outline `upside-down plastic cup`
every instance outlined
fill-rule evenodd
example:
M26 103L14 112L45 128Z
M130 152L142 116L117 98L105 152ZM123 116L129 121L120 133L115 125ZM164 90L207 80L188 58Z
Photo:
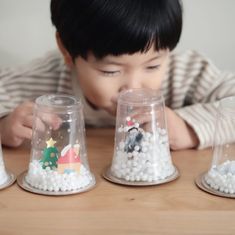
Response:
M212 161L211 164L210 169L199 177L202 186L201 188L208 192L219 196L230 197L235 197L235 97L230 97L222 99L219 103L216 119L216 126L214 134L213 149Z
M3 155L1 141L1 137L0 140L0 190L5 188L8 187L14 183L16 178L15 178L14 174L7 170L6 171Z
M45 95L37 98L34 110L34 116L33 131L31 153L31 158L28 171L20 176L18 182L24 189L36 193L50 195L63 195L77 193L86 191L95 185L95 179L90 170L87 157L87 153L85 141L85 131L82 106L81 102L72 96L64 95L53 95Z
M164 99L159 91L148 89L135 89L131 90L126 90L120 93L118 100L115 137L115 144L113 158L111 166L106 169L103 175L105 178L115 183L127 185L138 185L142 186L147 185L152 185L164 183L171 181L177 178L179 174L177 168L173 165L170 153L164 109Z

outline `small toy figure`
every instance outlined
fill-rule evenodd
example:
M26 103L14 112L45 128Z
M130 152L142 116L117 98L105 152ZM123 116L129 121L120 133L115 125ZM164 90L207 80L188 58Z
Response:
M42 168L45 169L48 167L51 169L55 169L57 168L58 152L57 148L53 145L57 142L50 138L47 142L46 140L47 146L43 152L43 157L40 162L42 163Z
M61 151L61 155L58 160L57 165L58 163L58 172L63 174L64 173L68 173L75 172L79 173L80 171L81 163L80 159L79 154L80 145L78 144L73 145L69 144Z
M141 150L141 144L143 137L143 133L142 135L141 131L139 127L139 124L134 122L134 121L129 118L131 117L126 117L128 129L128 134L126 138L125 143L124 151L130 153L128 152L133 152L136 148L136 146L138 146L136 151L140 152Z

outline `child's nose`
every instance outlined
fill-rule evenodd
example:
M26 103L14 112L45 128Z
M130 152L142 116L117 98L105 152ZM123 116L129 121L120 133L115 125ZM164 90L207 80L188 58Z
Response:
M140 78L136 77L128 77L127 79L126 77L120 89L120 91L130 89L135 89L142 88L142 83Z

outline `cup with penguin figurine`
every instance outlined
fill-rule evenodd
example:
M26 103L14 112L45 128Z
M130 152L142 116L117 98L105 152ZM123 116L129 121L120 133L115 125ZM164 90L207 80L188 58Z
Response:
M115 136L115 143L113 157L111 165L106 168L103 174L104 178L114 183L133 186L141 186L156 185L169 182L175 180L179 175L179 171L172 161L169 145L166 120L164 111L165 107L164 100L161 91L152 90L152 89L141 88L122 91L119 96L118 99Z

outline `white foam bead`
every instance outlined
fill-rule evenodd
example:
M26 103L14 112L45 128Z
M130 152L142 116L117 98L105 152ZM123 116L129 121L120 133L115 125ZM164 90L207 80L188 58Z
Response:
M138 168L137 167L133 167L132 171L136 174L138 172Z
M122 140L119 144L120 149L123 150L125 146L125 144Z
M148 150L148 148L144 146L142 149L142 150L145 154Z
M135 178L136 181L140 181L140 176L137 175Z
M123 128L121 127L120 128L119 126L118 131L120 134L123 130Z
M130 176L130 181L133 182L135 181L135 177L134 176Z
M71 191L72 189L71 185L67 185L66 188L67 191Z
M139 163L141 166L145 165L146 160L145 159L141 159L139 162Z
M147 171L148 174L153 174L153 170L154 171L152 168L148 168Z
M142 148L143 147L147 145L147 141L143 141L141 144Z
M59 191L59 187L54 187L54 191L57 192Z
M138 157L134 158L137 160L143 159L143 161L146 157L146 154L142 152L143 153L140 153Z
M151 133L147 132L146 132L145 136L146 138L150 138L151 137Z
M148 182L152 182L153 180L153 179L150 175L147 180Z
M122 169L126 168L126 164L124 163L122 163L121 166Z
M225 188L221 187L220 186L219 191L223 192L225 190L223 189Z
M234 194L234 189L229 189L229 193L232 194Z
M141 165L137 165L136 168L139 170L137 171L141 171L142 170L142 166Z
M145 174L143 174L142 179L144 181L148 180L147 179L147 175Z
M146 161L146 166L150 168L151 166L152 168L152 165L150 161L148 161L147 163Z
M61 191L64 192L66 191L66 189L63 185L63 187L61 187Z
M133 161L132 165L134 166L132 167L137 167L138 163L137 161Z
M129 128L127 127L129 126L125 126L123 129L124 132L127 132Z
M126 175L125 178L126 181L130 181L130 176L128 175Z
M162 135L165 135L167 133L165 129L161 129L161 131L160 131Z
M139 128L139 123L136 122L134 125L136 128Z
M131 152L130 151L127 155L128 158L132 158L133 156Z
M137 151L133 151L133 155L134 157L138 156L139 153ZM136 147L138 147L137 145Z
M130 160L129 159L126 163L126 164L128 167L132 166L132 161Z
M51 191L49 192L53 191L53 187L51 185L48 189L48 191Z

